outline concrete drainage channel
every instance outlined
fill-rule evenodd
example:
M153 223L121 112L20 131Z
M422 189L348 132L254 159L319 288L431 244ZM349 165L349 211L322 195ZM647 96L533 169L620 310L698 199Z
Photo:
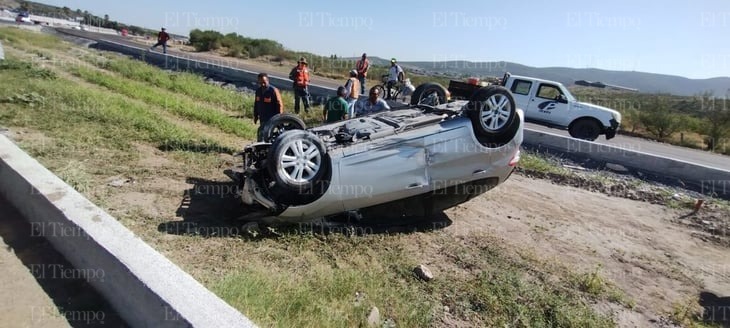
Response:
M44 237L73 267L74 272L103 274L104 279L93 279L86 277L89 283L110 305L128 325L139 327L256 327L251 321L215 295L169 260L145 243L111 216L96 206L20 149L4 135L0 135L0 195L38 231L38 235Z

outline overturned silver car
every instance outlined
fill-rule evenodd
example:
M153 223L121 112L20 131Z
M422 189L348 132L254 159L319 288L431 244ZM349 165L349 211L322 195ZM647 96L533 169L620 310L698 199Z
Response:
M264 141L250 144L242 151L243 165L237 174L240 197L250 210L242 219L294 223L344 214L354 214L358 217L395 218L429 216L464 202L495 187L508 179L519 159L523 133L524 115L517 107L509 90L498 86L483 87L475 92L469 100L448 102L448 92L438 84L428 83L417 87L411 98L411 103L391 110L306 129L300 117L290 114L278 114L262 130Z

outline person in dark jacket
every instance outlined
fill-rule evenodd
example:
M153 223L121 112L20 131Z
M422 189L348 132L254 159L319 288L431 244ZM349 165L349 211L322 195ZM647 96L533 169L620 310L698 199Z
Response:
M265 124L274 116L284 112L282 99L279 89L269 84L268 74L264 73L260 73L258 76L258 81L259 87L255 93L255 97L253 117L253 121L255 125L260 119L260 124L257 135L257 141L263 141L262 131Z
M163 53L166 53L167 43L167 42L170 38L169 34L167 33L165 28L163 27L159 33L158 34L158 40L156 44L149 48L150 51L160 45L163 47Z

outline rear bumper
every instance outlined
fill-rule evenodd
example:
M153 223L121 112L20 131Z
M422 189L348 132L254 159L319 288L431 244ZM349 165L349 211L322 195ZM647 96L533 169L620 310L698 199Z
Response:
M605 135L607 140L610 139L614 138L617 132L619 126L619 122L614 119L611 119L610 122L611 126L605 130Z

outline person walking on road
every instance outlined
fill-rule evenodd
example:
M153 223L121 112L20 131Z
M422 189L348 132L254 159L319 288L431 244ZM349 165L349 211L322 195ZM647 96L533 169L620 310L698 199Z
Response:
M366 78L369 67L369 62L367 58L367 54L363 52L361 59L356 62L357 77L360 83L361 89L359 94L365 94L366 86Z
M293 82L293 85L295 101L294 107L295 113L299 114L300 110L300 102L303 102L305 112L309 112L310 105L308 87L310 80L308 66L306 59L302 56L295 67L291 71L289 77Z
M258 81L259 87L255 93L255 98L253 116L253 121L255 125L260 119L260 125L257 132L257 141L263 141L262 131L265 124L274 116L284 112L284 111L282 98L279 89L269 84L268 74L264 73L260 73L258 76Z
M165 27L164 29L164 26L158 34L157 43L148 49L151 51L158 46L162 45L163 49L163 53L166 53L167 46L167 42L170 38L169 34L167 33Z
M348 104L348 117L353 117L354 113L354 107L355 103L358 99L361 91L361 87L360 82L357 77L359 73L355 70L351 70L349 74L350 76L346 83L344 87L346 92L345 99Z

